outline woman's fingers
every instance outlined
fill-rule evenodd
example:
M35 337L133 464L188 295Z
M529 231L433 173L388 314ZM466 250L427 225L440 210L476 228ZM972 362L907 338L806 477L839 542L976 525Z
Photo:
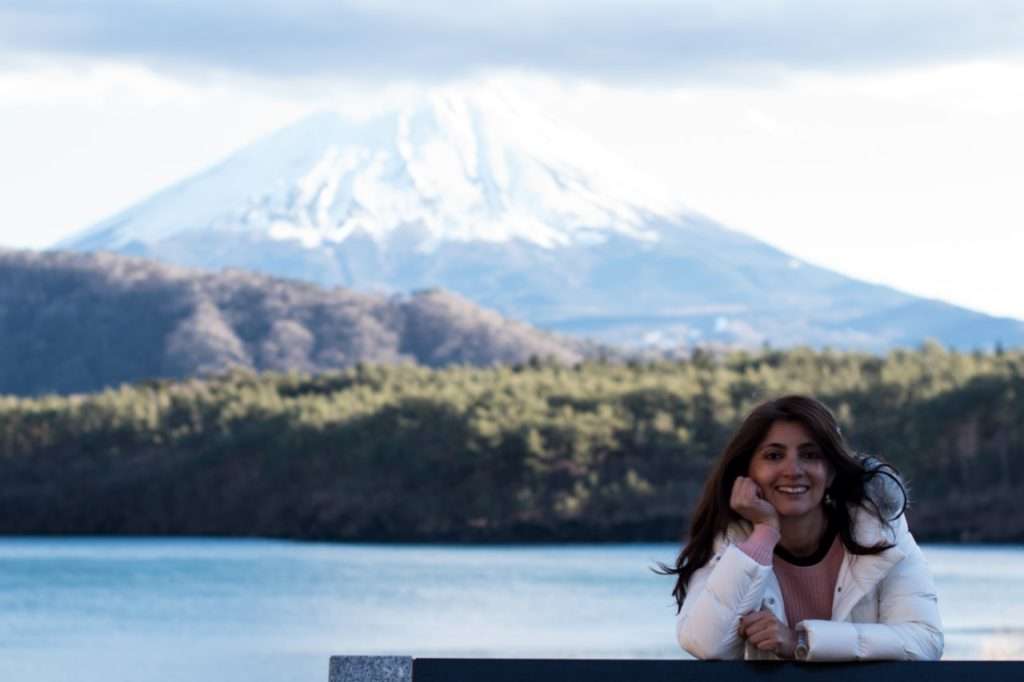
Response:
M741 632L752 623L757 621L762 617L763 611L757 611L741 616L739 624Z
M759 621L749 626L746 630L746 638L753 641L776 629L775 624L770 621Z
M748 508L753 501L757 498L755 490L757 486L751 479L740 476L734 482L730 498L730 506L735 510L742 513L741 510Z
M740 498L741 481L741 477L738 477L733 483L730 495L730 506L735 509Z
M792 658L795 644L795 633L775 617L770 611L757 611L742 617L740 624L740 636L760 650L773 652L783 657Z
M751 478L739 476L734 481L730 495L730 507L741 516L753 523L771 523L777 526L777 513L774 507L765 498L759 486Z
M760 648L765 645L772 649L779 644L781 640L781 634L777 623L768 623L751 628L747 638L752 644Z
M751 499L756 497L757 484L751 479L747 477L738 476L734 485L734 491L739 493L740 496L744 499Z
M774 619L775 617L772 611L762 607L762 608L748 613L741 617L741 620L745 619L751 622L766 619Z
M761 629L763 623L769 623L775 619L773 615L768 611L756 611L741 617L739 631L741 637L748 637L751 632Z

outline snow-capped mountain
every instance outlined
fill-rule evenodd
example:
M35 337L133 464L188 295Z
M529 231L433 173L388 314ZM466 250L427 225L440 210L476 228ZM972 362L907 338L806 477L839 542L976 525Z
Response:
M107 248L123 249L134 243L148 246L179 237L182 233L226 231L296 242L309 250L342 243L351 236L364 235L383 245L403 228L417 226L417 247L426 253L444 241L497 243L520 240L546 248L595 243L611 233L642 241L655 241L650 217L668 219L681 214L682 206L653 189L650 182L625 170L593 143L553 125L524 101L505 91L483 85L472 91L450 88L433 92L423 105L356 125L331 112L313 116L238 153L228 161L66 241L69 246L97 236Z
M239 267L358 289L395 292L437 286L451 289L499 312L549 328L615 342L668 344L708 341L880 348L934 337L952 345L971 346L1024 342L1024 322L997 319L859 282L801 262L780 251L687 210L678 199L607 154L598 145L553 122L519 96L485 82L437 90L410 108L357 123L331 112L312 116L244 149L213 168L175 185L56 246L74 250L108 250L208 268Z

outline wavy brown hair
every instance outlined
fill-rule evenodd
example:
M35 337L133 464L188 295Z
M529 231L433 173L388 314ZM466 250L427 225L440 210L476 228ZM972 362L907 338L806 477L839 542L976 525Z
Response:
M824 507L830 525L837 529L842 543L850 553L860 555L877 554L890 548L891 544L864 546L855 541L851 508L864 506L887 525L900 516L907 507L907 493L895 469L890 465L874 458L868 459L854 454L846 445L835 417L823 403L807 396L790 395L761 404L749 414L729 441L707 479L691 519L688 540L679 554L674 567L660 565L659 573L678 576L673 595L680 610L686 596L688 583L693 573L711 560L715 539L725 532L729 524L743 518L730 507L731 489L736 478L747 473L753 453L776 421L799 423L806 429L836 474L827 491L832 503ZM904 497L899 512L890 518L882 511L887 502L869 495L867 483L876 476L885 476L895 482Z

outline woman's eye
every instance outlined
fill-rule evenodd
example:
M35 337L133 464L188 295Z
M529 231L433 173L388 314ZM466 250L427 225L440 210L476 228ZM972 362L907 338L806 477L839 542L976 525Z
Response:
M819 451L813 450L808 450L801 452L802 456L806 459L817 459L821 456Z
M778 451L767 451L764 455L766 459L773 460L781 459L784 455Z

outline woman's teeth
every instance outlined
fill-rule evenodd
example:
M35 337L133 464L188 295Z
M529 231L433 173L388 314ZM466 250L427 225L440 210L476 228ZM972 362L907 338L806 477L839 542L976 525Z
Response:
M780 486L775 489L781 492L787 494L801 494L807 492L810 488L807 486Z

